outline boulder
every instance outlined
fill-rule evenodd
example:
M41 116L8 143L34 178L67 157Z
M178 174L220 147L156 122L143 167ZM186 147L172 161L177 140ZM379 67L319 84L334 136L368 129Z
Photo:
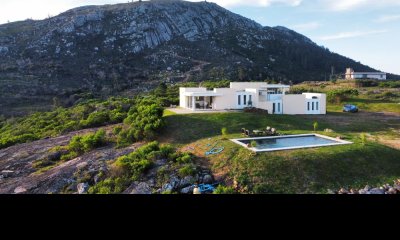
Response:
M396 189L392 187L393 188L389 188L389 191L388 189L387 194L397 194L397 190Z
M372 189L369 185L366 185L364 188L364 190L369 191Z
M1 175L5 178L11 177L14 173L14 171L8 170L3 170L2 172L1 170Z
M89 184L87 183L79 183L77 186L78 195L79 194L86 194L89 188Z
M385 190L377 188L374 188L370 190L369 193L370 194L385 194Z
M343 188L342 188L339 190L339 194L349 194L349 191L347 189Z
M152 194L152 190L151 186L148 183L144 182L139 182L141 183L134 182L130 188L131 189L130 194Z
M17 194L25 193L27 190L26 188L20 186L16 188L15 187L14 193Z
M161 189L161 192L170 191L174 190L173 189L173 186L169 183L166 184L165 183Z
M358 193L361 194L368 194L368 191L364 189L361 189L361 191L360 189Z
M192 194L195 187L193 186L195 185L191 185L191 186L186 187L182 189L181 189L180 193L183 194Z
M190 176L186 176L185 178L181 179L179 184L179 188L185 188L190 185L192 185L195 181L194 177Z
M206 176L205 174L202 180L203 183L208 184L209 184L213 182L213 177L212 176L207 174Z
M170 184L172 188L171 190L173 190L179 187L181 181L178 177L174 176L170 178L169 183Z

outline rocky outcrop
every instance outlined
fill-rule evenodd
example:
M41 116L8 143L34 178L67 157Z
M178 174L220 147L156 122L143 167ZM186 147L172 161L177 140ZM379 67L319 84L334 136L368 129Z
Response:
M395 181L393 185L387 184L382 185L384 186L372 188L371 186L367 185L364 188L360 189L351 189L349 190L345 188L342 188L336 192L334 191L329 190L328 193L333 194L372 194L376 195L391 194L400 194L400 179L399 179Z

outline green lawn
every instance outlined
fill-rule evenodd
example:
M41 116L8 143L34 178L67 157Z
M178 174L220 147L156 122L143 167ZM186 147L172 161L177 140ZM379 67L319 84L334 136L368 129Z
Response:
M396 102L395 101L391 102L385 101L383 100L369 99L365 96L362 97L354 98L353 98L346 101L340 104L330 104L327 106L327 110L333 112L341 112L344 104L355 104L360 110L370 112L389 112L400 113L400 101Z
M250 193L323 193L330 189L336 189L342 187L360 187L367 184L373 185L386 183L400 177L400 151L380 144L372 140L363 145L358 135L362 132L369 132L372 136L390 132L399 138L399 133L393 133L393 123L396 127L399 122L382 122L359 118L355 114L333 113L323 116L302 116L264 115L248 113L217 113L211 114L172 115L166 116L167 126L162 135L161 142L169 142L179 147L194 146L196 155L207 160L216 175L225 176L228 182L235 180L242 186L243 192ZM314 120L319 122L319 133L335 137L339 135L355 143L354 144L339 146L310 149L255 154L221 137L221 128L226 127L230 134L227 138L235 138L240 137L240 128L259 129L269 126L277 128L279 132L286 134L312 133ZM210 148L208 144L212 145L218 141L218 145L222 145L226 149L220 154L205 159L204 153ZM322 131L326 128L332 129L336 132L327 134Z

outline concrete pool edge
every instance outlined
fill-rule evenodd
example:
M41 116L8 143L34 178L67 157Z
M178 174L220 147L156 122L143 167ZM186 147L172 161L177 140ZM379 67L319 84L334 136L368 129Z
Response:
M231 141L246 148L247 149L257 153L260 152L270 152L288 150L302 149L309 148L314 148L332 146L344 145L353 144L353 142L348 141L327 136L319 134L317 134L311 133L313 134L308 134L288 135L278 136L264 137L244 138L234 139L230 139L230 142ZM323 144L304 146L287 147L283 148L265 149L257 149L252 147L248 147L246 144L241 142L241 141L246 140L254 140L269 139L284 138L301 137L305 137L307 136L315 136L333 141L335 141L335 143Z

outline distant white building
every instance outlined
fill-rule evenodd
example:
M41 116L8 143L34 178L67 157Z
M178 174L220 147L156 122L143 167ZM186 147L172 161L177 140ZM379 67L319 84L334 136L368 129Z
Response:
M230 88L216 88L212 90L208 90L205 88L180 88L180 107L194 111L208 111L234 109L243 109L247 107L255 107L261 109L268 110L268 113L275 114L326 114L326 94L314 93L292 94L285 94L290 90L290 86L278 84L268 84L264 82L230 82Z
M356 72L351 68L347 68L346 70L345 79L373 79L382 80L386 80L386 73L382 72Z

